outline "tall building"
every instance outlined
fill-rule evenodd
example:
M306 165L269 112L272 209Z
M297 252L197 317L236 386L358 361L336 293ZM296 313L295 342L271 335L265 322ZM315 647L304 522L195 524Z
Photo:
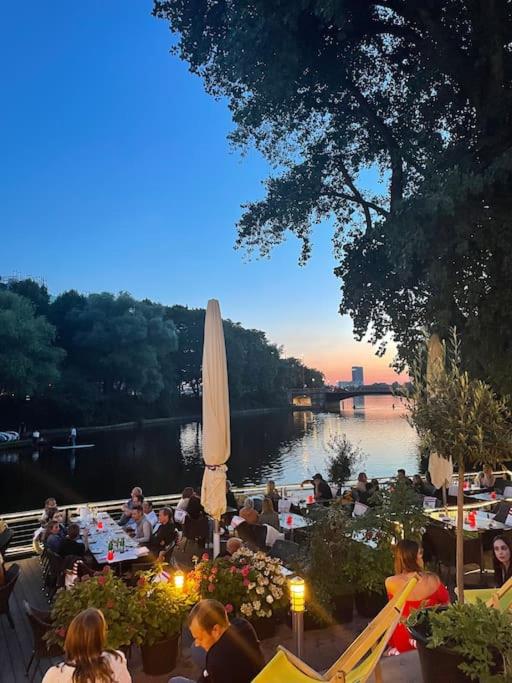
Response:
M364 385L364 374L363 367L359 366L352 366L352 385L355 387L359 387Z

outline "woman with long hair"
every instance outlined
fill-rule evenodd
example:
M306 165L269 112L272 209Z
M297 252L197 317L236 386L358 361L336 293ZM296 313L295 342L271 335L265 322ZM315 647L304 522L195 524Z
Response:
M450 599L447 589L436 574L424 571L423 556L423 550L420 544L411 540L400 540L395 549L395 556L394 563L395 575L387 578L385 584L389 600L398 595L413 576L418 575L419 579L404 606L402 617L406 618L413 609L449 603ZM416 645L405 625L401 622L396 628L389 642L388 654L392 655L414 649Z
M262 511L259 517L259 524L266 524L275 528L276 530L280 530L279 518L279 514L275 510L272 501L269 497L265 497L262 502Z
M500 588L512 575L512 544L509 538L502 536L496 536L493 540L493 558L495 585Z
M132 680L127 668L126 659L123 652L106 649L107 627L105 619L101 611L95 608L88 608L77 615L72 621L68 628L64 643L65 661L58 665L51 667L44 676L42 683L131 683Z
M275 482L272 480L268 480L266 487L266 491L265 496L271 500L275 511L278 511L278 504L281 497L279 493L276 488Z
M173 553L173 558L180 567L187 568L193 567L193 556L201 556L204 551L207 542L210 535L209 521L204 509L198 497L192 496L189 500L185 517L183 524L183 533Z

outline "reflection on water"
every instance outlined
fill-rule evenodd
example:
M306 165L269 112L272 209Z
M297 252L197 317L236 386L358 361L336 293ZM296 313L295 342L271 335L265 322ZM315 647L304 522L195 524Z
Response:
M34 457L31 450L9 451L8 457L0 452L0 510L4 512L40 507L46 496L55 495L62 504L90 500L101 500L127 496L134 485L141 485L146 493L155 495L179 491L187 485L199 486L202 474L201 457L201 424L197 420L145 428L141 430L99 433L87 438L96 444L95 448L70 452L61 451L43 452ZM325 472L325 463L330 454L329 444L343 433L366 454L364 466L370 477L391 475L401 466L411 475L418 470L418 461L415 434L405 420L403 407L398 399L387 396L366 396L343 402L338 412L285 411L233 417L231 423L232 456L229 462L229 477L235 485L261 483L271 478L280 483L297 482L310 477L317 471Z

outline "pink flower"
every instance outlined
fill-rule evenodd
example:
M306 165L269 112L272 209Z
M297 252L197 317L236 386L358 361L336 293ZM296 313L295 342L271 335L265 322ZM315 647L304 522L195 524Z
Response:
M144 587L146 582L144 577L140 577L137 582L137 585L140 587Z
M202 561L208 561L209 557L207 553L204 553L201 558Z
M208 586L208 591L210 592L214 592L215 590L215 585L211 583Z
M236 567L232 566L230 569L230 573L234 574L234 573L238 572L237 571Z
M81 577L81 581L84 582L90 579L90 575L86 574Z
M218 567L214 566L213 568L212 566L211 573L213 574L217 574L218 570Z
M250 567L247 565L242 568L241 572L244 577L246 577L249 575L250 571Z
M225 605L225 609L228 614L234 611L234 608L232 604L230 603L229 603Z
M106 581L106 579L104 575L100 575L97 580L99 585L105 585Z
M243 581L243 585L246 587L249 586L249 582L250 583L248 579L246 577Z
M106 565L103 569L102 572L103 574L108 575L111 571L111 570L110 566Z

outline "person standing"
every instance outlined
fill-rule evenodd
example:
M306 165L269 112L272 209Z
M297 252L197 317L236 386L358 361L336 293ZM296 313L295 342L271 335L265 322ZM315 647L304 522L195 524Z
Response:
M329 483L325 481L320 473L316 473L311 480L304 480L301 484L301 488L305 484L309 484L314 486L314 496L316 502L323 502L327 501L332 500L333 496Z
M33 430L32 435L32 442L33 446L37 446L39 444L40 438L40 432L37 428Z
M70 431L70 441L73 447L77 446L76 445L77 437L77 430L73 425Z

